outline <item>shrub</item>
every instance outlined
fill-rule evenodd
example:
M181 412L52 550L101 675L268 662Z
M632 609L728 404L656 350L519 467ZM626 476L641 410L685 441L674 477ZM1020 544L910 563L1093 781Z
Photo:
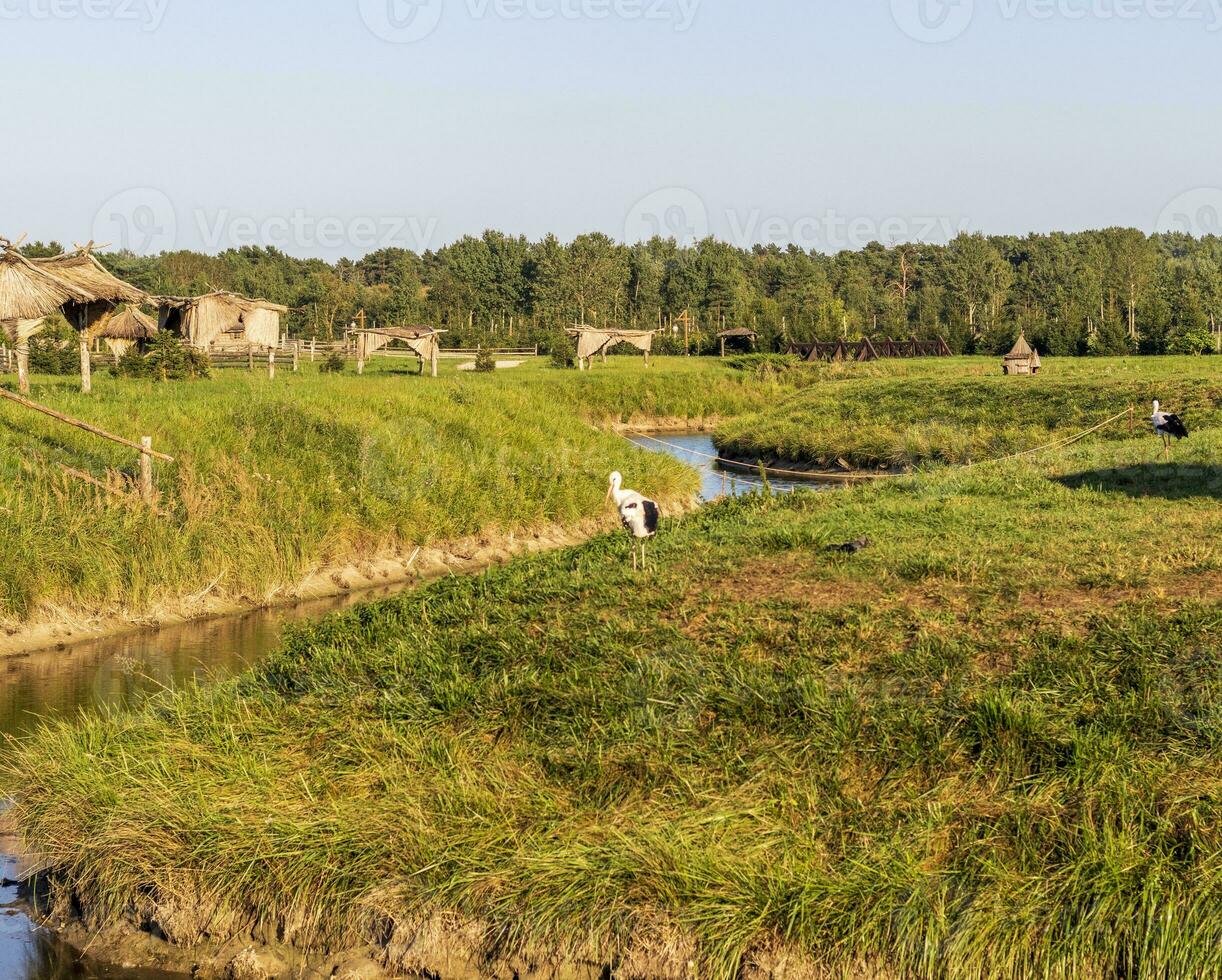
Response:
M29 340L29 365L31 373L53 375L72 375L80 372L81 366L78 344L47 337L37 336Z
M1167 353L1172 354L1191 355L1212 354L1215 350L1215 342L1208 329L1196 328L1178 333L1171 338L1167 346Z
M573 368L576 364L576 348L572 340L566 336L561 336L551 343L551 366L562 369Z
M343 373L346 366L346 360L339 352L335 351L329 353L321 364L319 369L321 373L329 374L334 373Z
M144 353L134 346L127 351L111 371L116 377L142 378L157 381L202 379L208 377L210 370L208 358L204 352L184 344L178 336L163 331L150 341Z
M487 373L496 371L496 363L495 356L487 349L480 347L477 352L474 368L477 373Z

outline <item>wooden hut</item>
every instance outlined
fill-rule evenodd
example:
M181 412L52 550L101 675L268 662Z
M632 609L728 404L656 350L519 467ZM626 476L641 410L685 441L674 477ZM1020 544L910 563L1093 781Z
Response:
M720 356L725 359L727 340L746 340L750 349L754 349L759 334L754 330L746 327L738 327L722 331L717 335L720 345Z
M360 328L349 331L356 338L357 356L357 373L362 375L366 361L379 351L383 351L395 342L400 342L418 357L422 375L426 361L431 365L431 377L438 377L438 363L440 355L440 336L446 332L427 326L420 325L394 328Z
M118 361L132 346L139 346L157 334L157 322L134 306L128 306L121 311L102 321L91 333L92 337L102 340Z
M275 347L279 345L281 333L281 317L288 312L288 307L260 299L252 299L224 290L196 297L159 297L156 301L159 307L158 328L176 333L192 346L206 350L216 347Z
M47 316L70 305L90 302L90 294L22 255L15 244L0 238L0 327L7 342L12 344L16 351L20 392L29 393L28 340L43 328Z
M601 355L605 364L607 350L625 342L643 352L645 366L649 368L649 356L652 350L653 339L658 331L634 331L608 327L592 327L577 325L565 331L577 340L577 357L579 370L585 370L594 356Z
M1036 375L1042 367L1039 353L1026 341L1024 333L1021 331L1013 350L1003 358L1003 372L1007 375Z
M86 298L71 300L61 308L65 317L77 330L79 335L82 392L91 392L91 369L89 353L89 331L112 312L119 303L138 305L150 301L147 293L113 276L92 254L92 242L71 253L31 260L40 268L50 272L58 279L76 288Z

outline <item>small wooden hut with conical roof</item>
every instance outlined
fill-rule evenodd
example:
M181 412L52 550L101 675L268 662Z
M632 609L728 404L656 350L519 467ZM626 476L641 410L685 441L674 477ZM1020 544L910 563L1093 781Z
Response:
M1005 357L1003 361L1003 372L1007 375L1034 375L1038 373L1042 365L1038 352L1026 341L1024 333L1020 331L1019 337L1013 349Z
M156 335L158 328L155 320L134 306L130 305L104 320L90 333L93 338L102 340L117 360L134 346L138 346Z

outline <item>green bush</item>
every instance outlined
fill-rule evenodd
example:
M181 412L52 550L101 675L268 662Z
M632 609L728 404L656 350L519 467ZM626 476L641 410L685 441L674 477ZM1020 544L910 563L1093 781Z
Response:
M474 368L477 373L487 373L496 371L496 360L494 355L487 349L480 347L477 352Z
M40 336L32 338L29 342L29 364L31 373L66 376L80 373L80 361L79 346L73 343Z
M561 336L551 343L551 362L553 367L564 369L576 367L576 348L572 340L566 336Z
M1183 331L1170 338L1167 347L1167 354L1194 355L1211 354L1215 352L1215 342L1208 329L1197 328Z
M176 335L161 331L148 345L146 351L142 352L136 347L130 348L111 371L116 377L141 378L157 381L180 380L192 380L208 377L210 369L208 358L204 352L184 344Z
M321 364L319 369L321 373L332 374L344 373L346 365L346 360L338 351L330 352Z

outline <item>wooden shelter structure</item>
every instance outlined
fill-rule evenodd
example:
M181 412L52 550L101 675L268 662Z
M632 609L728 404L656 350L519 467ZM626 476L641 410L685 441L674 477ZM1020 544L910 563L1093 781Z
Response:
M91 367L89 353L89 333L94 326L111 314L119 303L138 305L148 302L150 298L144 291L119 279L107 270L92 253L94 243L90 242L73 252L32 260L36 266L52 273L56 278L77 288L86 298L82 300L73 300L62 307L63 316L78 330L81 372L81 388L84 393L91 392Z
M192 346L205 350L217 347L260 347L273 348L279 346L281 334L281 317L289 312L288 307L261 299L253 299L229 291L216 291L198 297L157 297L156 302L159 307L158 328L176 333Z
M943 336L930 340L921 340L913 337L907 340L896 340L888 338L875 344L879 358L914 358L937 357L952 357L953 353Z
M748 341L751 349L755 347L759 335L756 330L746 327L739 327L721 331L717 336L720 343L720 358L726 358L726 346L728 340L744 339Z
M430 364L432 377L438 377L438 363L440 355L440 336L447 332L423 325L392 328L358 328L351 331L356 340L358 375L363 373L365 362L379 351L384 351L392 342L401 342L420 358L420 370L423 375L425 361Z
M90 332L93 338L102 340L117 360L123 356L132 346L138 346L155 336L158 330L156 321L136 307L130 305L101 322Z
M864 339L858 342L851 342L843 340L825 342L797 343L790 344L786 351L787 354L796 355L809 362L825 361L836 362L845 362L849 361L864 362L877 360L880 356L870 339Z
M71 305L88 303L93 295L55 274L43 265L22 255L18 250L21 239L14 243L0 238L0 330L16 350L20 392L26 395L29 391L29 339L43 329L47 316Z
M625 330L611 327L593 327L578 325L567 330L568 335L577 339L577 357L579 369L584 371L593 357L600 355L605 364L607 350L625 342L643 352L645 365L649 368L649 359L656 330L644 331Z
M1007 375L1037 375L1042 366L1039 354L1026 340L1024 334L1020 329L1020 334L1014 348L1003 358L1003 373Z

